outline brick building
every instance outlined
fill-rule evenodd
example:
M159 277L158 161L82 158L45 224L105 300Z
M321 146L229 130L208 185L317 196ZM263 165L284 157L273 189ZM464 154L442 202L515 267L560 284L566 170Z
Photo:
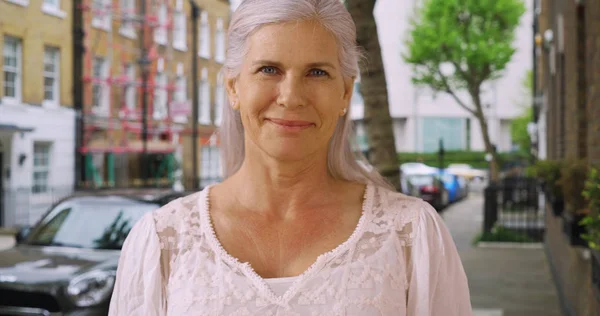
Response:
M230 12L229 2L222 0L199 0L194 2L199 8L197 24L198 55L195 56L192 4L190 0L120 0L79 0L74 21L76 51L74 60L75 80L75 98L81 118L77 127L81 132L78 139L79 155L77 159L78 184L91 187L143 185L146 178L146 184L172 186L177 169L182 176L179 181L189 184L195 181L218 178L220 166L216 147L211 145L210 139L220 121L220 109L224 102L225 91L217 75L225 58L225 35ZM198 92L198 173L193 175L192 116L192 98L195 88ZM192 64L196 57L198 86L193 85L194 72ZM144 104L147 110L144 129ZM147 140L144 145L144 132Z
M66 0L41 1L25 0L0 0L0 48L4 54L0 64L1 73L0 78L0 226L33 221L49 206L55 194L68 194L74 186L75 115L72 93L72 37L71 33L72 17L72 1ZM14 213L17 201L25 201L19 214Z
M537 56L537 90L543 98L539 109L540 153L540 157L555 160L585 160L589 165L600 167L600 0L540 0L537 15L539 29L538 38L539 46ZM587 250L572 246L563 234L564 218L548 215L546 219L546 248L566 314L571 315L597 315L600 311L600 304L592 285L590 257Z

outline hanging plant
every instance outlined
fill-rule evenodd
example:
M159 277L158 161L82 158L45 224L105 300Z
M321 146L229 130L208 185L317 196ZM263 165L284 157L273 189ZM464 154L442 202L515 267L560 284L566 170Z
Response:
M585 184L585 188L582 194L586 201L590 212L580 223L581 225L585 226L587 233L582 234L582 238L587 241L590 248L596 250L600 251L600 173L596 168L592 168L589 173Z

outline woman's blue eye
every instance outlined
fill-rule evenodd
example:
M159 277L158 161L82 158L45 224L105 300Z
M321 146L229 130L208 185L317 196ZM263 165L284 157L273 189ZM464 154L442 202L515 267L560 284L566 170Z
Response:
M311 75L316 76L325 76L329 74L325 71L318 69L312 69L310 72Z
M267 74L276 74L277 71L276 68L268 66L264 66L266 67L261 68L261 72Z

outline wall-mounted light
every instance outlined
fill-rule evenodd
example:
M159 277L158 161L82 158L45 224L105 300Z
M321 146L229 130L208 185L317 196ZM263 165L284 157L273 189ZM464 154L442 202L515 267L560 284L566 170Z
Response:
M543 37L544 48L548 50L550 49L553 44L554 37L553 30L551 29L549 29L544 32Z
M22 166L24 163L27 157L26 154L22 153L19 156L18 160L19 166Z

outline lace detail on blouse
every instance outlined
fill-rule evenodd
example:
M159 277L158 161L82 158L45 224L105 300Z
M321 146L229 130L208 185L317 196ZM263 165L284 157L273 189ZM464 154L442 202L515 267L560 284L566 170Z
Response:
M257 274L248 263L241 262L227 253L217 239L210 219L208 194L210 189L179 199L143 217L128 236L120 261L110 315L145 315L320 315L412 315L471 315L467 281L451 237L435 210L421 200L368 184L364 198L363 213L355 230L347 240L331 251L320 255L310 267L294 280L283 296L275 294L264 279ZM157 248L153 256L146 258L142 267L130 264L130 258L144 254L143 248ZM121 297L142 290L143 306L131 306L131 302L123 302ZM122 281L136 275L147 283L159 284L159 289L151 290L143 284ZM160 307L149 304L150 300L164 302ZM152 279L147 276L151 269L158 271Z

